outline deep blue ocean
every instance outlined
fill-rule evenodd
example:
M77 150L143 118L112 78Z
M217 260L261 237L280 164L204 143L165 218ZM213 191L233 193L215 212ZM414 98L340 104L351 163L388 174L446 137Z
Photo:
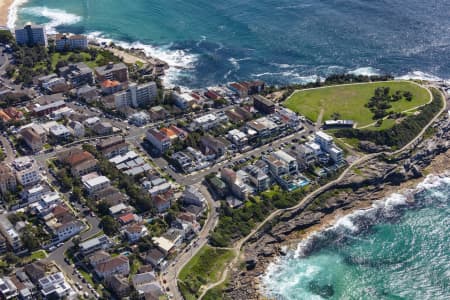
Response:
M301 82L313 80L331 73L352 72L363 74L390 73L396 76L437 76L445 79L450 78L450 13L449 0L244 0L210 1L206 0L32 0L19 2L26 2L18 11L17 25L29 21L46 24L49 30L85 33L142 47L146 46L147 51L166 60L174 66L167 77L167 82L189 87L202 87L237 80L260 79L273 83Z
M262 278L265 293L272 299L288 300L343 299L388 300L446 300L450 298L450 178L441 178L430 176L415 190L411 190L404 194L394 194L373 204L372 208L357 211L337 220L332 227L316 233L300 243L297 249L290 251L288 255L269 266L267 273ZM406 198L414 199L414 204L406 204Z

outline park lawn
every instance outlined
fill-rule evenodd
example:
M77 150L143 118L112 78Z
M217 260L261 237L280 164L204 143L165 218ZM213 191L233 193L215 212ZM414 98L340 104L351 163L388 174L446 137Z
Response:
M85 64L92 69L99 66L99 61L103 60L104 56L100 53L98 53L98 54L95 61L91 60L91 56L89 53L85 52L80 52L79 54L81 55ZM73 52L69 52L65 53L56 52L51 54L51 64L53 69L55 69L58 62L64 60L68 61L69 56L73 54Z
M391 81L348 85L342 85L313 89L296 91L285 101L283 105L292 110L303 115L312 121L316 122L322 109L324 112L322 121L331 120L333 113L340 113L340 119L347 119L355 121L358 127L366 126L375 122L372 113L365 105L374 94L376 87L390 87L391 94L398 90L411 92L413 96L412 101L408 101L403 98L396 102L391 102L392 108L388 111L401 112L427 103L431 100L430 95L426 89L408 81Z
M206 244L189 262L180 272L179 279L182 284L183 288L181 288L184 297L187 299L193 298L194 299L200 295L193 295L199 292L201 285L206 285L209 283L213 283L219 280L221 275L225 268L227 262L231 261L234 256L233 250L223 249L216 249Z

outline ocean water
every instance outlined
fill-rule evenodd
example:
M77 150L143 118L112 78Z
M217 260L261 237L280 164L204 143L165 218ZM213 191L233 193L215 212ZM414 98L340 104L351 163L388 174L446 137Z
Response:
M450 298L450 178L441 178L430 175L417 189L406 194L394 194L374 204L370 209L358 211L338 220L333 227L317 233L299 244L298 248L269 266L267 273L263 276L264 290L267 295L276 299L389 299L429 299L437 300ZM413 206L405 204L407 197L414 198L415 202Z
M310 81L333 73L352 72L358 74L390 73L396 76L438 78L450 79L450 62L448 55L450 48L450 13L447 0L247 0L228 0L222 1L200 0L29 0L18 0L21 8L12 10L9 25L20 25L28 21L45 24L50 31L63 31L88 34L117 41L126 46L145 47L146 51L167 61L173 66L166 78L166 82L188 87L203 87L238 80L260 79L275 84ZM16 10L19 17L14 17Z

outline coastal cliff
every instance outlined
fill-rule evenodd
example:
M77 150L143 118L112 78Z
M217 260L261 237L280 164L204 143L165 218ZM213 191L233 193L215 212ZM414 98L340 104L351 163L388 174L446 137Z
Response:
M391 157L381 156L371 159L347 174L345 178L331 189L326 191L304 206L294 211L284 213L267 225L244 246L244 263L240 268L232 271L229 285L225 292L225 298L234 299L265 299L259 292L259 277L264 274L269 263L278 256L285 255L285 246L296 244L309 232L319 228L331 220L330 218L358 208L367 207L374 201L382 199L389 193L410 187L428 173L440 173L444 171L450 161L450 119L447 114L433 125L428 138L418 141L416 145L396 156Z

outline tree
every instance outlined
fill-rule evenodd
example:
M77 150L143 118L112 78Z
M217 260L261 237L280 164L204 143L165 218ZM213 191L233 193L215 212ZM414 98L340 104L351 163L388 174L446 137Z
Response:
M31 226L27 226L26 230L23 233L22 237L22 241L25 247L30 251L34 251L40 248L40 242L36 235L35 236L34 231L32 227Z
M16 265L20 260L20 258L13 253L11 252L7 252L4 257L5 261L10 265Z
M106 216L101 219L100 226L103 230L108 236L114 236L119 230L119 225L117 221L110 216Z
M73 189L71 197L71 201L77 202L81 202L82 196L82 191L79 186L74 186Z
M337 120L341 118L341 116L338 112L334 112L331 116L331 117L333 120Z

